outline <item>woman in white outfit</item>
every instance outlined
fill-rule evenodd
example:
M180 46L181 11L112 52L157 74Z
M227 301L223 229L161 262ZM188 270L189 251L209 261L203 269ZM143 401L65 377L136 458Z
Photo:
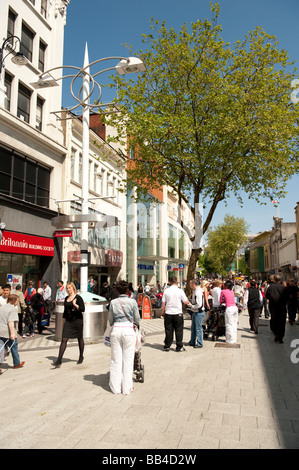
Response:
M109 385L112 392L116 394L122 393L127 395L133 391L133 369L136 339L133 323L139 324L140 318L137 301L128 297L128 282L122 281L117 284L116 288L119 294L118 298L111 300L109 308L109 314L108 321L113 328L110 336L111 342L111 352L110 375Z
M227 280L224 285L224 289L222 291L220 295L220 303L225 303L226 308L225 313L226 340L227 343L235 344L237 341L237 336L238 314L238 309L235 303L235 298L234 293L232 289L233 286L231 281Z

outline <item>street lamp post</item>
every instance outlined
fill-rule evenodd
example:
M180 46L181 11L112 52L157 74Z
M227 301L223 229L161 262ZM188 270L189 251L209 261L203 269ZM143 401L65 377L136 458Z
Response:
M88 276L88 225L87 218L91 223L91 219L88 215L88 204L89 200L88 195L89 190L88 185L89 151L89 124L90 110L100 105L93 105L89 103L89 99L94 90L95 86L99 89L99 101L101 97L101 86L95 81L95 77L104 72L116 69L120 75L137 72L145 70L145 66L140 59L133 57L126 58L122 57L110 57L99 59L93 62L89 63L87 43L86 45L83 68L72 66L62 66L53 68L40 74L38 81L30 84L35 88L44 88L58 85L57 81L66 78L72 78L71 86L70 90L73 98L79 103L67 110L72 112L80 106L82 109L82 167L81 218L79 217L81 228L81 244L80 248L81 252L80 287L81 292L87 292ZM91 66L106 60L110 60L115 59L120 60L116 66L107 68L91 75L90 70ZM76 73L63 76L56 79L49 73L62 68L75 69ZM73 89L74 82L78 77L82 77L83 82L77 98L74 94ZM61 110L57 111L53 111L53 114L61 113ZM97 217L95 216L94 222L98 221ZM59 217L55 217L55 224L58 218ZM67 218L64 217L63 224ZM71 222L71 215L69 219Z

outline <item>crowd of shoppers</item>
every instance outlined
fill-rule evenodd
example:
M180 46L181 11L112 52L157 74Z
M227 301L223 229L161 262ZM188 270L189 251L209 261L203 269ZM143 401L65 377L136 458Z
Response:
M249 328L254 334L258 334L259 320L263 311L265 318L270 317L270 326L276 343L283 343L287 315L290 326L295 324L298 310L299 286L292 280L284 283L278 274L270 277L269 281L262 282L253 280L247 281L192 279L190 283L191 294L188 299L185 292L179 285L178 279L174 277L162 288L159 282L154 286L140 284L135 292L131 283L121 281L111 287L106 282L102 287L102 295L106 297L109 309L108 321L112 328L111 337L111 356L109 386L113 393L130 394L133 390L133 381L132 377L136 339L135 329L139 327L140 317L137 301L139 294L161 299L161 314L164 319L165 336L163 350L169 351L175 338L176 352L185 352L184 344L199 349L204 346L203 333L208 318L218 308L222 306L224 314L226 343L236 344L238 317L241 305L244 310L248 308ZM18 325L18 333L25 338L27 334L33 337L36 326L39 333L42 333L42 319L45 314L52 311L51 296L51 289L47 282L43 283L43 288L35 289L33 282L29 282L23 295L20 284L12 294L10 284L4 285L0 291L0 340L10 348L15 370L25 364L19 358L16 325ZM54 364L57 369L61 366L69 338L77 338L79 349L78 365L84 361L83 316L85 309L84 302L73 283L68 281L65 288L63 282L59 280L55 300L64 304L62 338L57 359ZM187 343L183 341L185 308L192 318L190 339Z

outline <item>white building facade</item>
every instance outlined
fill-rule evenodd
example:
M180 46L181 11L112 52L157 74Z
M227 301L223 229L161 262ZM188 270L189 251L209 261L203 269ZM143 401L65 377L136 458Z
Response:
M117 223L104 227L95 226L89 229L88 238L89 264L88 270L89 284L89 289L96 293L100 293L101 287L104 282L112 284L118 280L125 278L126 260L126 194L117 191L121 184L122 172L119 167L119 158L113 148L105 142L105 127L101 125L100 116L93 113L90 117L89 150L89 203L88 212L97 214L113 216ZM65 145L67 149L67 156L65 160L65 182L62 199L67 201L59 204L59 211L64 214L81 214L81 203L80 199L82 188L82 123L81 119L71 115L68 111L62 114L62 124L65 137ZM70 280L80 285L80 264L81 260L80 253L81 229L77 228L72 231L72 236L63 238L62 263L62 281Z
M0 31L1 38L18 37L5 43L3 54L4 59L0 79L0 218L6 225L0 245L1 266L0 271L0 284L6 283L8 274L18 276L23 288L27 285L29 279L33 279L36 288L46 279L51 286L56 284L61 272L61 241L54 239L51 220L57 213L55 199L62 199L62 187L61 182L65 180L64 167L66 151L61 123L50 112L61 107L61 87L36 91L32 85L40 73L63 63L63 50L64 30L68 0L49 1L45 0L1 0ZM20 50L27 59L27 64L21 67L10 61Z

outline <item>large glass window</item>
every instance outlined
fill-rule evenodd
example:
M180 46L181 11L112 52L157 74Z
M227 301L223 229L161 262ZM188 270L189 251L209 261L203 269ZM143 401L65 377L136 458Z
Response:
M154 254L154 245L153 220L153 211L152 213L153 206L150 201L145 201L147 202L137 203L137 255L145 257Z
M20 118L26 122L29 123L30 113L30 105L31 91L21 84L19 84L18 98L17 115Z
M76 149L72 147L71 152L71 167L70 176L73 181L75 178L75 171L76 155Z
M15 26L16 14L9 10L8 20L7 33L7 37L13 36L15 31ZM13 39L9 40L12 41L12 40Z
M45 19L47 15L47 0L41 0L41 14Z
M50 169L33 160L18 154L15 154L13 150L10 150L0 147L0 191L1 193L45 207L49 207Z
M20 52L24 54L27 59L31 62L32 62L33 42L34 34L27 26L23 24L22 26L21 43L20 48Z
M179 234L179 257L180 259L184 259L184 245L185 243L184 232L180 231Z
M40 40L39 51L39 63L38 67L40 71L44 72L45 68L45 57L46 45L41 41Z
M176 256L176 248L175 250L176 242L176 238L177 234L176 232L176 228L170 224L168 224L169 235L168 240L168 257L171 258L175 258Z
M37 97L36 114L36 128L41 131L42 129L43 111L43 106L44 102L41 98Z

